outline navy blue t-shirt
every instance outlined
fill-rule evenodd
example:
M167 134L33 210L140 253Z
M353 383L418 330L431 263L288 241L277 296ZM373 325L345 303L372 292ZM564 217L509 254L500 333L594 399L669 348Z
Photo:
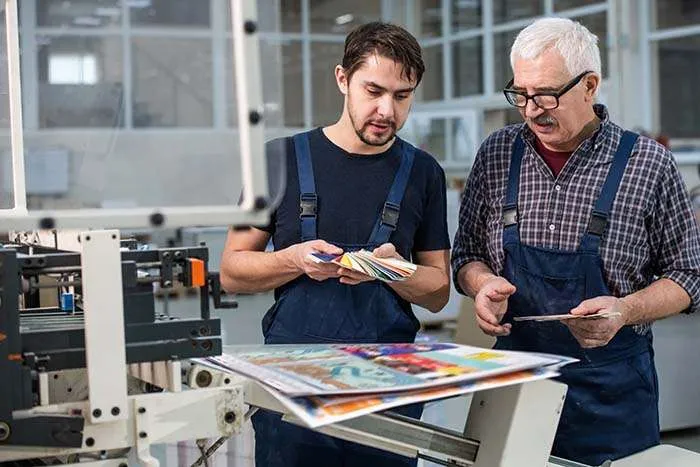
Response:
M386 152L372 155L352 154L335 145L326 137L321 128L309 132L309 143L318 201L317 220L317 233L319 238L333 244L364 244L368 241L375 224L380 215L401 160L400 146L397 140ZM413 252L450 249L446 217L446 188L444 172L432 156L421 150L416 150L411 174L401 206L397 228L391 235L390 240L404 258L411 259ZM301 242L300 211L300 193L293 139L289 137L272 140L266 147L271 186L282 176L287 178L285 192L268 225L259 228L271 233L276 251ZM280 173L279 169L286 160L286 173Z

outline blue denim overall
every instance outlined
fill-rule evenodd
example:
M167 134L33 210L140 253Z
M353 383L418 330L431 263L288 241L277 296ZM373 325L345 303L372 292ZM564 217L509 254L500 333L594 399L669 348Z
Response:
M387 286L379 281L364 282L357 285L342 284L336 279L317 281L303 275L285 286L273 306L263 318L263 332L266 344L413 342L420 324L408 309L403 307L397 295ZM321 467L416 466L416 460L351 443L314 432L281 421L278 414L260 410L253 417L256 439L256 467ZM413 164L415 147L398 139L402 151L401 162L380 215L366 244L343 244L328 240L346 251L353 251L363 248L371 250L388 241L397 224L400 207ZM317 197L307 133L294 135L294 141L300 188L300 202L301 242L317 239ZM421 418L422 405L414 405L395 410L404 415Z
M512 152L506 198L503 208L503 244L505 252L504 277L518 289L510 298L504 321L513 323L511 334L497 339L496 348L561 354L577 358L581 362L564 367L560 380L568 385L568 392L553 448L553 455L591 465L598 465L608 459L617 459L659 443L658 400L657 378L653 362L651 335L638 335L631 326L624 326L606 346L593 349L582 348L565 325L559 322L513 322L513 316L566 313L585 299L612 295L605 282L599 248L613 203L637 135L625 131L577 252L531 247L520 242L517 205L521 164L525 146L521 135L516 139Z

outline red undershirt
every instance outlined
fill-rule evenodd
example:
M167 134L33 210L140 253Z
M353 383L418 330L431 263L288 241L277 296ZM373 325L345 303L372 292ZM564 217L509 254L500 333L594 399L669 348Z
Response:
M563 152L553 151L545 147L538 138L535 138L535 147L538 153L543 159L547 165L552 171L555 177L558 176L572 152Z

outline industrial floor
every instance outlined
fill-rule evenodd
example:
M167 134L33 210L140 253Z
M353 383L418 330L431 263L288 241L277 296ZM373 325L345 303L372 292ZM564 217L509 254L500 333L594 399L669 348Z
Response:
M271 293L237 297L239 308L216 311L212 315L221 318L225 344L251 344L262 343L260 324L263 315L273 302ZM252 430L249 423L244 432L224 445L210 461L211 467L254 467L254 443ZM434 424L461 431L464 427L469 401L469 397L459 397L426 405L422 419ZM154 455L161 460L161 465L170 466L190 466L199 457L199 450L191 443L181 443L177 445L161 446L154 448ZM662 433L662 439L664 443L676 445L692 451L700 452L700 427L691 429ZM196 314L199 299L183 298L162 303L163 309L173 316L185 317ZM447 329L426 330L426 334L442 341L449 341L452 333ZM437 467L437 464L420 461L419 467Z

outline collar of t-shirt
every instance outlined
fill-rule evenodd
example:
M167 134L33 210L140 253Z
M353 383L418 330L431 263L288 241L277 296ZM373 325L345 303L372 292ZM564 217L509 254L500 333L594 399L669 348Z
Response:
M546 148L538 138L534 138L535 148L538 153L553 173L556 178L563 168L566 162L573 152L564 152L554 151Z

